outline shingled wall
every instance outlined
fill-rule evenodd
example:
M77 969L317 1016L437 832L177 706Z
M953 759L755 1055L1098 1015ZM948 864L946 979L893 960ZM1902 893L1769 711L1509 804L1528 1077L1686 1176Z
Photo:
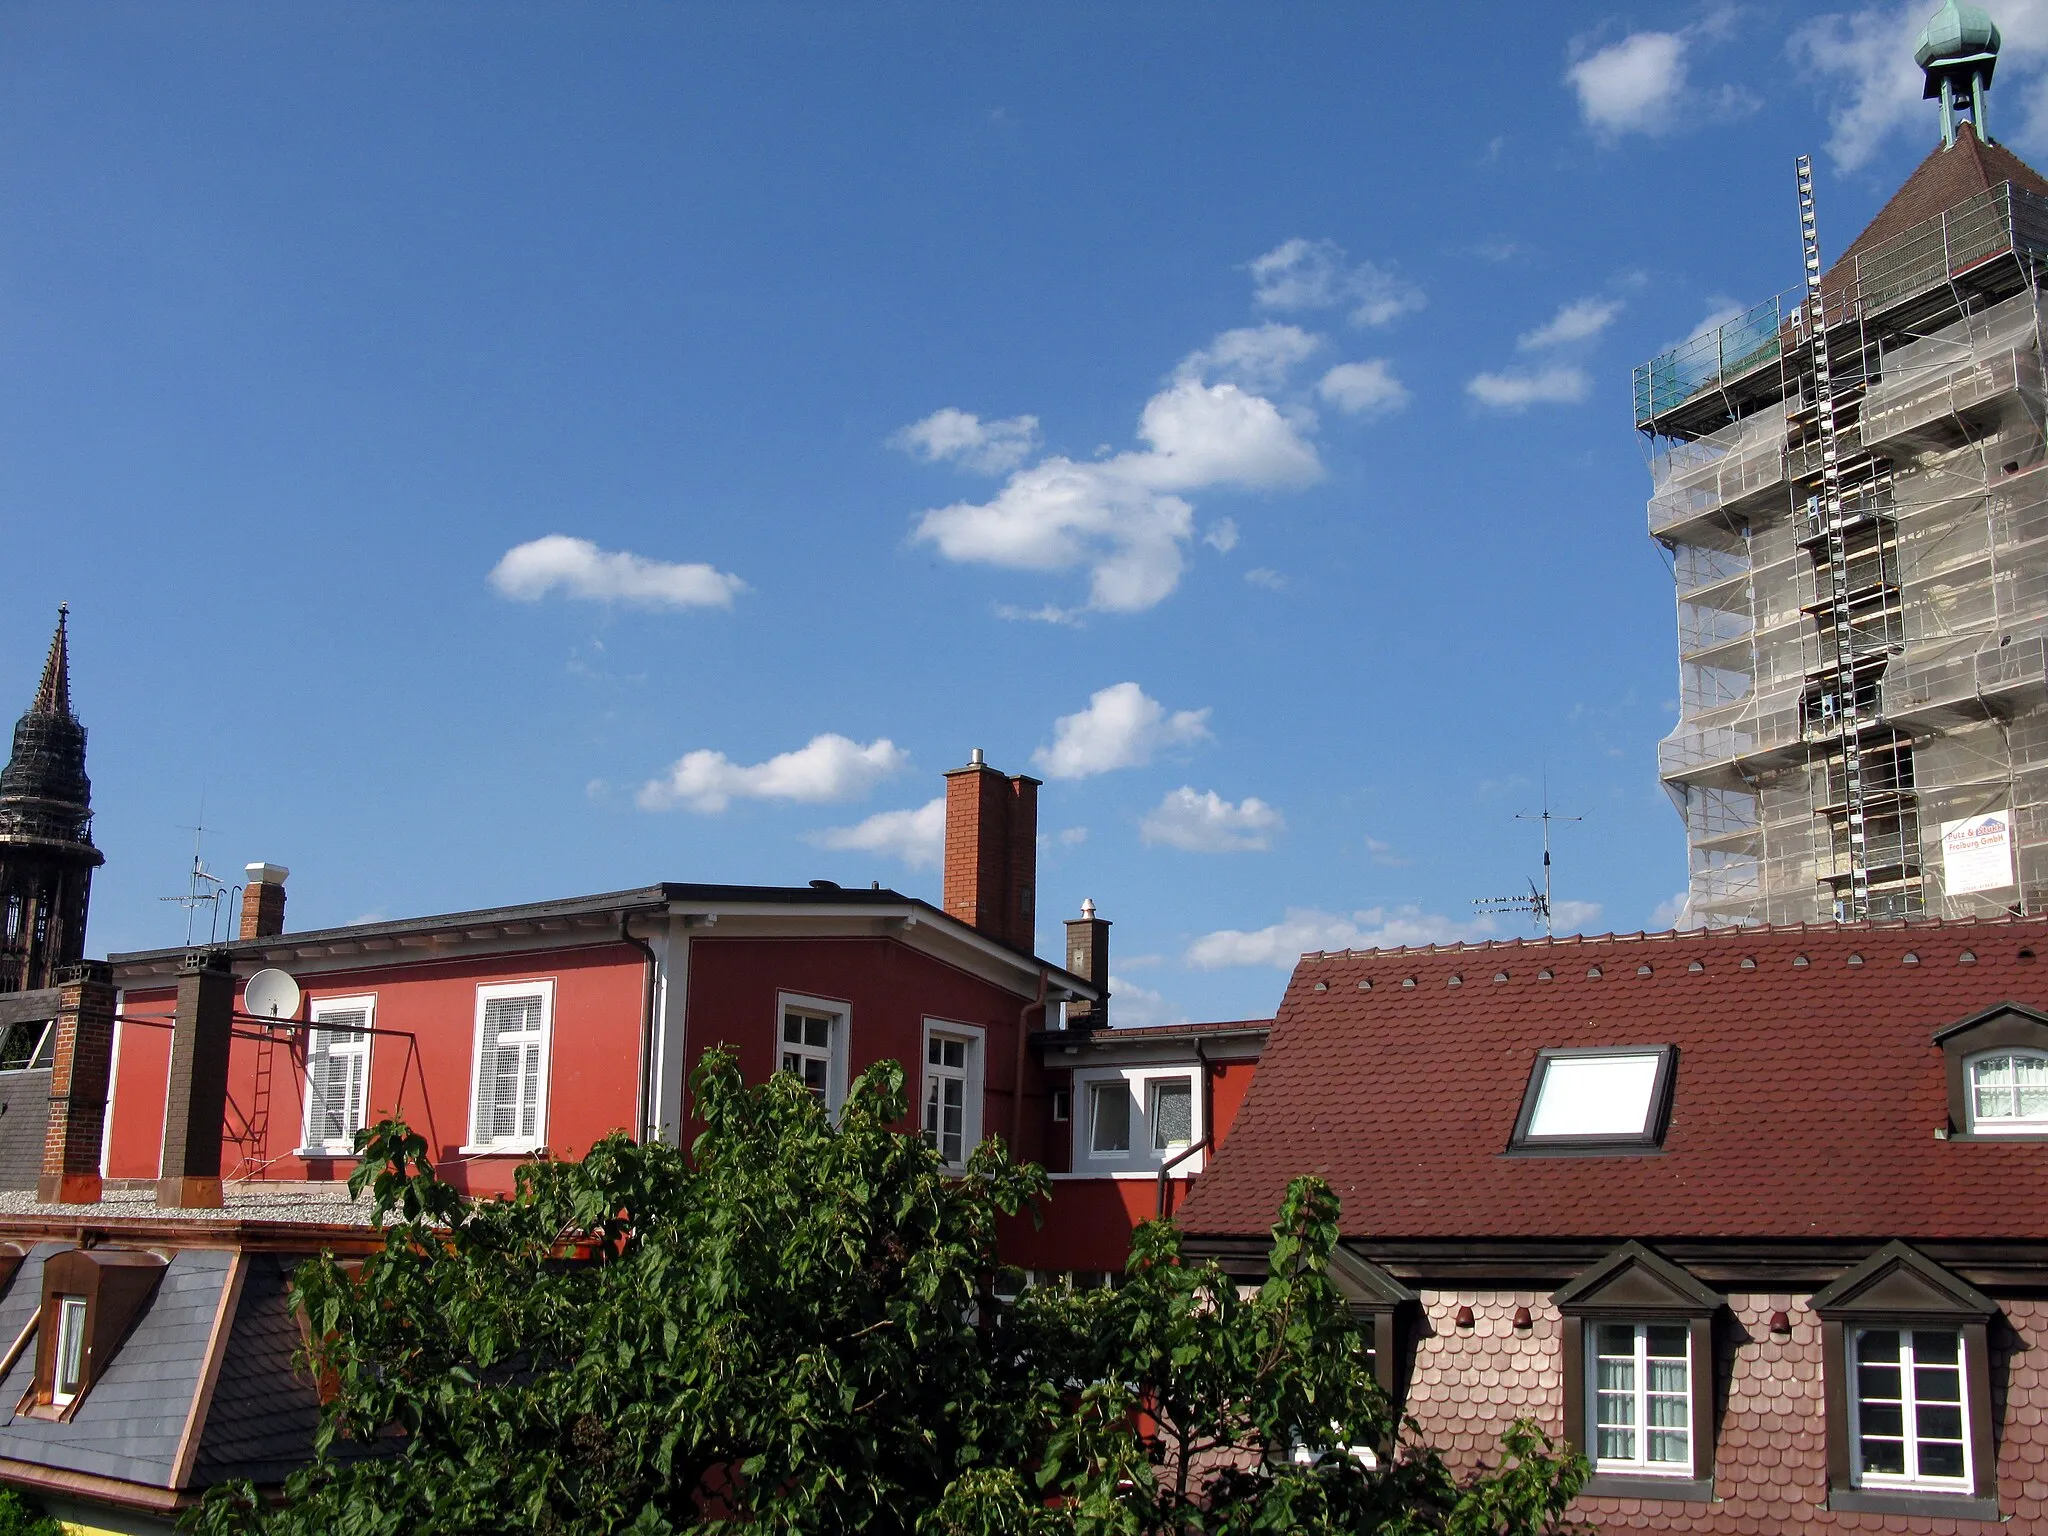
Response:
M2003 1301L2004 1327L1994 1328L1991 1381L1998 1450L1998 1498L2004 1523L1828 1510L1820 1323L1800 1295L1734 1294L1717 1334L1717 1439L1713 1503L1606 1498L1578 1500L1573 1513L1605 1532L1641 1530L1723 1536L1802 1536L1806 1533L1869 1532L1963 1533L2048 1531L2048 1299ZM1546 1297L1535 1292L1424 1291L1424 1319L1405 1405L1424 1437L1462 1474L1497 1463L1499 1435L1520 1416L1533 1419L1554 1436L1562 1431L1561 1317ZM1792 1319L1790 1335L1772 1335L1769 1319L1782 1310ZM1530 1309L1530 1326L1517 1330L1512 1321L1518 1307ZM1471 1306L1472 1326L1457 1327L1457 1313Z

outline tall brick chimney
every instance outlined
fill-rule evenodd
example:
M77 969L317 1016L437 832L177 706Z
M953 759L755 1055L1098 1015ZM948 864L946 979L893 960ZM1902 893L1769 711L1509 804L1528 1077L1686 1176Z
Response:
M285 883L289 875L288 867L264 863L251 863L246 866L240 921L239 936L243 940L276 936L284 931Z
M188 952L179 968L156 1204L161 1207L218 1208L223 1205L220 1168L235 985L226 950Z
M100 1160L110 1079L116 1000L110 967L105 962L87 961L65 968L58 977L59 998L46 1138L36 1197L43 1203L94 1203L100 1199L102 1185Z
M1092 898L1083 901L1080 918L1066 920L1066 969L1105 988L1103 997L1098 1003L1075 999L1066 1004L1065 1023L1068 1029L1089 1030L1107 1026L1107 986L1109 975L1109 921L1097 917Z
M1034 950L1038 780L1022 775L1006 775L988 766L978 747L966 766L946 772L946 834L943 889L943 910L993 939L1029 954Z

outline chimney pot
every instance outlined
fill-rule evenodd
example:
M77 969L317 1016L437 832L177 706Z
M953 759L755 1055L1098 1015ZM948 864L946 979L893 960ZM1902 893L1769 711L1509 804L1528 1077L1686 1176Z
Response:
M1084 919L1096 916L1096 908L1091 898L1084 898L1081 908L1081 915Z
M985 766L984 751L981 747L971 749L969 766Z
M286 866L257 862L245 866L245 881L238 937L243 940L272 937L284 932L285 884L290 872Z

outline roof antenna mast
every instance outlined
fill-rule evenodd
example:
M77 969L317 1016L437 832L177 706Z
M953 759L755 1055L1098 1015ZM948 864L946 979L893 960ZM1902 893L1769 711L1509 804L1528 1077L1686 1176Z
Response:
M1472 904L1483 913L1526 913L1542 923L1546 938L1554 936L1553 925L1551 827L1552 822L1581 822L1584 817L1559 815L1548 807L1547 770L1544 775L1542 809L1540 813L1516 813L1515 819L1539 821L1542 828L1542 885L1540 892L1532 879L1528 895L1479 898Z
M191 868L188 875L188 891L182 895L161 897L160 901L180 905L187 910L186 946L191 947L197 908L204 906L210 907L209 943L217 942L221 905L229 889L228 884L206 870L202 856L204 808L203 792L198 825L185 828L194 832L195 838Z

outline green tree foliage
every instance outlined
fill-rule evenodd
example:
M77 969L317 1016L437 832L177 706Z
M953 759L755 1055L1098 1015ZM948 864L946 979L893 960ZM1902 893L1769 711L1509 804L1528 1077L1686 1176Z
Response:
M65 1527L12 1489L0 1488L0 1536L64 1536Z
M1122 1286L1082 1292L1043 1286L1012 1296L995 1257L998 1225L1047 1193L1046 1175L988 1142L957 1177L922 1139L897 1131L906 1109L902 1068L886 1062L863 1074L834 1123L791 1076L747 1088L729 1055L712 1053L692 1080L703 1131L689 1153L610 1138L581 1161L526 1164L512 1199L468 1203L434 1175L423 1139L393 1120L365 1132L361 1170L386 1218L383 1250L356 1265L309 1261L293 1281L315 1342L309 1364L337 1388L323 1418L318 1459L268 1502L243 1485L216 1489L190 1520L206 1536L468 1536L472 1533L900 1533L904 1536L1150 1536L1154 1533L1377 1532L1393 1536L1531 1536L1555 1530L1584 1469L1525 1425L1507 1436L1499 1468L1463 1484L1393 1424L1372 1379L1365 1340L1327 1276L1337 1203L1320 1181L1298 1180L1280 1213L1268 1282L1247 1296L1215 1266L1184 1263L1170 1223L1142 1227Z

